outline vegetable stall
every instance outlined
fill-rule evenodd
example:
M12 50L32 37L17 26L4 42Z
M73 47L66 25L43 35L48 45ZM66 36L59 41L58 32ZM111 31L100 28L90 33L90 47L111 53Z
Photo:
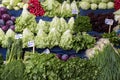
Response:
M120 40L120 0L2 0L0 6L0 80L120 80Z

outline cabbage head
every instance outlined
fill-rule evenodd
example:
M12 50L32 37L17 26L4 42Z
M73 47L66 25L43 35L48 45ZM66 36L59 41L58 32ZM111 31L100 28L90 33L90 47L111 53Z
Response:
M80 3L80 5L81 9L86 10L90 9L90 5L91 6L89 2L86 2L84 1Z
M57 28L55 29L60 30L60 27L61 23L60 25L60 20L56 15L52 20L51 24L50 22L50 26L49 30L53 29L51 28Z
M65 31L61 37L61 38L59 46L64 49L66 50L70 50L73 46L72 47L73 40L73 36L71 32L71 30L66 30L68 31Z
M101 2L100 4L99 2L98 8L101 9L106 9L107 8L107 4L103 2Z
M93 3L91 5L91 9L94 10L96 10L98 6L97 4Z
M48 35L41 29L39 29L39 30L36 37L35 38L35 46L38 48L44 48L48 47L48 43L47 39Z
M26 27L23 31L23 39L22 37L23 44L23 48L27 48L28 47L28 43L29 41L33 41L34 39L34 34L27 28Z
M15 40L15 32L13 30L9 29L8 30L7 32L6 32L4 40L2 42L2 46L3 48L7 48L9 43L8 40L10 37L12 42L13 41Z
M64 17L68 17L72 16L72 11L70 3L66 1L64 1L61 7L61 16Z
M49 48L53 48L54 46L58 46L59 42L60 42L61 34L56 28L52 28L49 33L48 35L49 47Z
M4 41L5 37L5 35L4 31L0 28L0 45L2 45L2 41Z
M108 2L107 5L107 9L113 9L114 7L114 2Z
M71 17L68 22L68 29L70 29L73 33L74 26L75 20L74 22L74 17Z
M39 29L43 29L44 32L48 33L49 31L49 23L45 21L44 21L41 19L40 18L38 25L37 23L36 32L35 30L36 34L39 30Z

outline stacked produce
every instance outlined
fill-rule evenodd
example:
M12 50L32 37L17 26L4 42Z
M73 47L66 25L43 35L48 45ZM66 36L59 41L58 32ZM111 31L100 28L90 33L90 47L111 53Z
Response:
M5 33L8 29L12 29L14 31L15 28L14 23L15 25L15 20L16 18L15 17L10 15L9 13L8 15L7 9L4 7L0 7L0 27Z
M120 0L114 0L114 6L115 10L116 10L120 9Z
M37 24L35 20L35 15L34 15L30 13L29 12L27 9L27 5L28 7L27 3L26 6L25 4L21 15L19 16L21 17L16 18L15 25L16 26L15 29L16 32L21 32L24 30L22 29L28 28L30 31L35 32L35 29Z
M72 12L73 10L78 13L78 9L76 1L73 1L71 4L69 0L68 1L64 1L62 4L55 0L47 0L43 2L42 1L42 5L45 10L46 14L45 12L45 16L53 17L56 16L65 17L69 17L73 16L74 13L75 15L74 11L72 15Z
M40 3L39 0L29 0L28 4L29 4L28 8L30 12L31 13L37 16L43 16L45 12Z
M80 8L84 10L88 10L89 9L93 10L100 9L113 9L114 8L114 4L113 0L81 0L79 3ZM86 4L86 5L85 6L85 4Z
M10 53L9 57L10 57L12 61L9 62L4 65L2 64L3 62L0 64L0 75L1 73L0 79L3 80L8 80L8 79L12 80L16 79L19 80L23 79L24 80L36 80L47 79L49 80L58 79L62 80L67 79L74 80L78 79L87 80L91 79L94 80L100 80L104 79L109 80L109 79L114 80L118 80L120 79L119 74L120 76L120 63L119 61L120 57L119 55L111 45L108 39L100 39L97 43L94 48L92 48L86 51L87 54L85 55L89 57L89 60L83 59L76 57L69 58L69 56L65 54L63 55L57 55L57 59L55 55L56 54L47 54L41 53L43 54L37 54L39 53L32 54L32 52L26 52L23 59L20 58L20 60L14 57L20 56L18 55L12 55L17 53ZM12 45L13 50L12 48L10 51L10 52L14 51L19 53L18 50L19 48L21 51L20 46L17 50L17 48L13 48L14 47L21 44L18 44L19 40L16 41ZM94 49L94 53L92 49ZM61 59L63 60L60 60ZM2 67L3 66L5 67Z
M11 41L14 41L15 39L15 32L13 30L9 29L3 37L2 43L2 47L5 48L7 48L9 45L9 41L8 41L10 37ZM1 32L2 32L2 31L1 30Z
M113 13L115 16L114 17L116 21L119 21L120 17L120 9L118 10Z
M109 24L108 26L105 22L105 19L112 19L114 21L112 27L111 28L111 32L115 26L116 28L117 22L116 20L115 22L114 15L113 13L101 14L96 15L93 13L89 13L88 16L90 17L90 21L92 25L92 29L93 31L102 32L108 32L109 30Z
M2 0L2 4L0 5L3 7L7 7L5 8L12 10L10 9L18 10L22 8L23 8L24 2L23 4L22 0Z
M110 34L106 33L102 34L103 39L104 38L108 38L113 45L115 46L119 46L120 44L120 38L117 33L118 32L113 32L115 31L111 32Z

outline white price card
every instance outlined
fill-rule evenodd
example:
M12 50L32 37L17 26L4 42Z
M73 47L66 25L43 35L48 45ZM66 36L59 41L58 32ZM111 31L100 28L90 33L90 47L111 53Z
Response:
M43 52L43 53L50 54L50 50L49 49L45 49Z
M15 39L19 39L23 38L22 34L16 34L15 37Z
M28 43L28 47L34 47L35 45L34 41L29 41Z
M72 12L72 14L78 14L78 10L77 9L73 9Z
M113 19L105 19L105 24L109 25L113 25L113 21L114 23Z

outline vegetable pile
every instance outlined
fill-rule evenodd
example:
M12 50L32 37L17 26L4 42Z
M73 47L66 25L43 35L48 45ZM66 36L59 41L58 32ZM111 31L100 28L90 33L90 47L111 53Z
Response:
M7 9L4 7L0 7L0 27L5 33L8 29L12 29L14 32L15 28L15 25L14 27L15 21L16 18L15 17L10 15L9 13L8 15Z
M29 4L28 8L30 12L31 13L37 16L43 16L45 12L40 3L39 0L29 0L28 4Z
M78 14L78 9L76 1L73 1L71 4L69 0L68 1L64 1L62 4L55 0L45 0L45 1L41 3L43 7L44 8L46 13L45 12L45 16L54 17L54 16L65 17L69 17L73 16L72 11L75 10Z
M5 7L7 7L5 8L12 10L10 9L18 10L22 8L23 8L24 2L23 4L22 0L2 0L2 4L0 6Z
M120 9L120 0L114 0L114 6L115 10L116 10Z
M80 33L81 32L77 33L74 37L73 44L73 49L76 50L77 53L78 51L88 49L94 46L95 42L96 42L94 37L91 36L85 33L86 32Z
M74 31L75 33L82 32L88 32L92 30L92 24L90 22L90 18L87 16L78 16L75 20L74 27Z
M120 38L117 34L117 33L113 31L114 32L109 33L111 34L106 33L102 34L103 39L104 38L108 38L113 45L115 46L119 46L120 44Z
M92 29L93 31L102 32L108 32L109 28L109 25L105 24L105 19L113 19L114 20L111 30L112 32L113 28L117 25L117 22L115 21L113 13L101 14L96 15L93 13L89 13L88 15L90 18L90 22L92 25Z
M26 5L25 4L21 15L19 16L21 17L16 18L15 25L16 26L15 29L16 32L21 32L24 30L22 29L28 28L30 31L35 32L35 29L37 25L35 18L35 15L34 15L30 13L29 12L27 9Z
M113 0L81 0L79 3L80 8L84 10L88 10L89 9L93 10L100 9L113 9L114 8L114 4ZM86 4L86 5L85 6L85 4Z

